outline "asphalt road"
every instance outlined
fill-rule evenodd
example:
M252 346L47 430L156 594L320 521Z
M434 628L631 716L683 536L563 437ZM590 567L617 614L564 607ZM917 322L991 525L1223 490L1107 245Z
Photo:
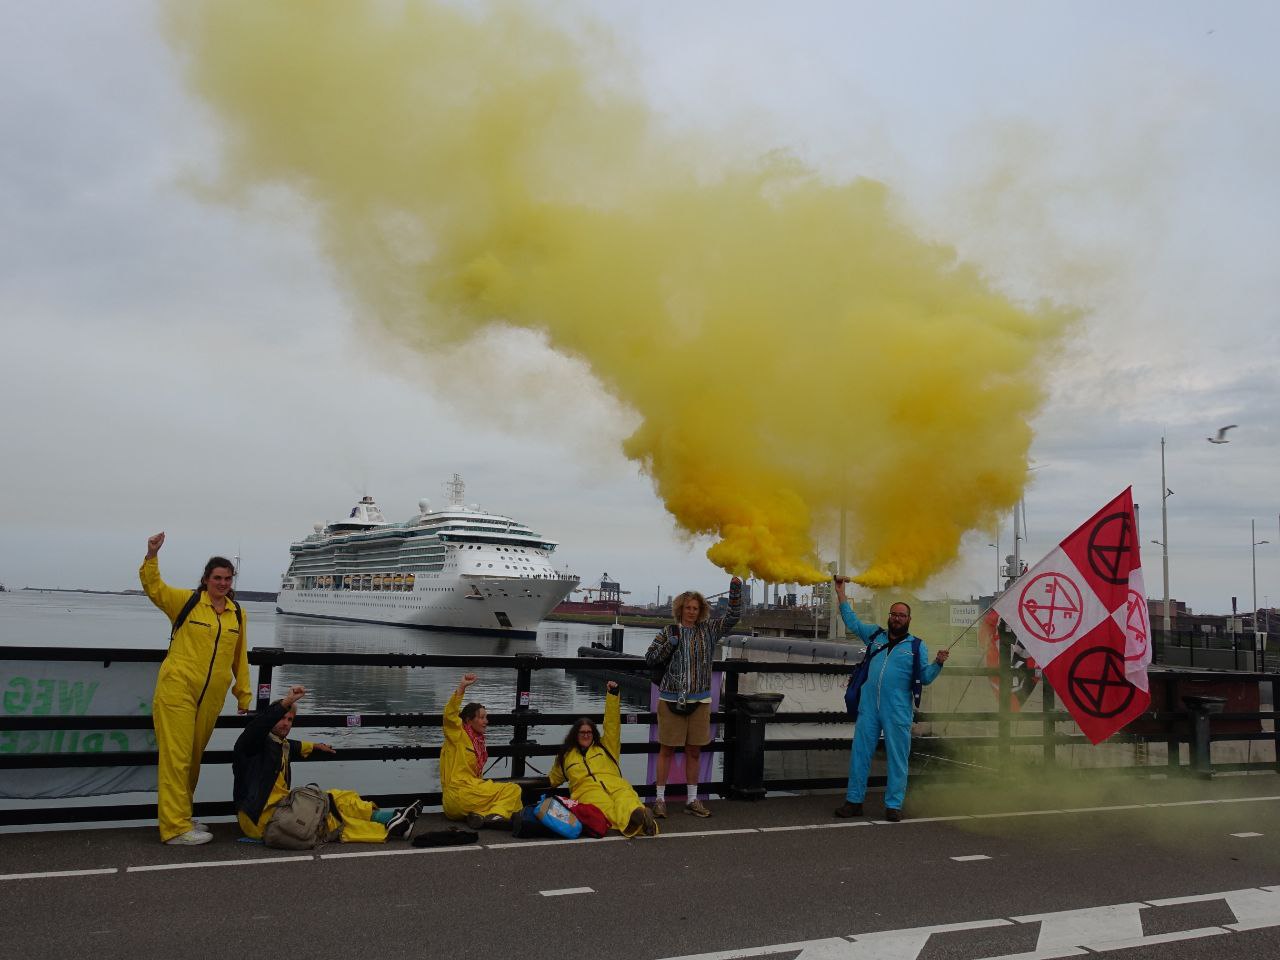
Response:
M322 958L479 957L585 958L767 957L779 960L963 960L1081 956L1100 951L1114 958L1280 957L1280 778L1269 775L1202 781L1115 782L1083 793L1047 783L1018 791L995 781L972 789L912 793L905 822L837 821L830 814L839 796L774 798L758 803L713 802L709 821L674 813L654 840L513 841L504 834L484 833L476 846L428 850L406 846L334 846L299 855L236 842L233 824L213 824L216 842L197 848L162 847L148 828L0 835L0 939L9 957L308 957ZM866 812L879 816L879 797L871 797ZM441 825L432 815L421 828Z

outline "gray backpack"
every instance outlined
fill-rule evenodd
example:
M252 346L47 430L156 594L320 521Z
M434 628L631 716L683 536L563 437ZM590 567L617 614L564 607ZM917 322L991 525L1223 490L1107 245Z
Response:
M291 790L289 794L277 804L263 833L263 841L266 846L279 849L300 850L312 849L324 843L338 840L342 832L341 817L330 797L315 784L308 784ZM339 825L332 831L328 831L327 820L332 812Z

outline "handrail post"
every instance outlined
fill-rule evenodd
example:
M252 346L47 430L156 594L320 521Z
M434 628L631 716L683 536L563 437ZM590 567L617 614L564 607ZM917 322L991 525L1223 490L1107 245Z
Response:
M1280 773L1280 718L1272 716L1275 769ZM1274 678L1270 681L1271 689L1271 703L1273 713L1280 709L1280 679Z
M1178 683L1176 679L1170 676L1165 679L1164 688L1167 755L1167 767L1180 767L1180 747L1181 739L1178 732L1177 725L1178 721L1175 716L1181 710L1177 697Z
M722 780L726 785L721 795L728 796L732 773L735 768L738 745L738 734L737 711L734 706L737 700L739 692L740 675L737 670L728 670L723 673L724 681L720 704L725 717L722 730ZM723 664L749 663L748 657L725 657Z
M1000 761L1007 766L1011 750L1010 740L1011 730L1012 678L1011 673L1012 643L998 643L998 741L997 748Z
M269 659L259 664L256 688L256 711L262 711L269 706L271 699L273 664Z
M511 771L512 778L520 778L525 776L526 757L523 746L529 743L527 715L536 712L531 709L531 681L538 657L534 656L519 656L515 658L517 671L516 692L516 702L513 712L515 717L513 724Z
M1054 716L1056 709L1056 698L1052 687L1042 675L1041 689L1042 693L1043 734L1045 739L1043 747L1043 758L1046 766L1056 765L1056 723Z

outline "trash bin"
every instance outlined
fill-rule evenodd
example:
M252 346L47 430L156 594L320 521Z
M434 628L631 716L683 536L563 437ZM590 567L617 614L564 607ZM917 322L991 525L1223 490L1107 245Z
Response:
M784 695L779 693L741 693L734 695L728 706L734 712L735 730L731 762L726 773L728 784L728 796L732 799L758 800L765 796L764 779L764 750L766 721L777 713Z

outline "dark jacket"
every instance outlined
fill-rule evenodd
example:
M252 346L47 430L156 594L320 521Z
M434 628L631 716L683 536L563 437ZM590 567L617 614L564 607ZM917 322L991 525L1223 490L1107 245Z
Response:
M281 770L283 747L282 743L271 735L272 729L288 712L281 701L275 701L253 717L239 736L233 748L233 800L236 810L245 813L255 822L261 817L273 786ZM290 763L304 759L301 743L287 739ZM290 786L290 770L287 764L284 769L285 783Z

